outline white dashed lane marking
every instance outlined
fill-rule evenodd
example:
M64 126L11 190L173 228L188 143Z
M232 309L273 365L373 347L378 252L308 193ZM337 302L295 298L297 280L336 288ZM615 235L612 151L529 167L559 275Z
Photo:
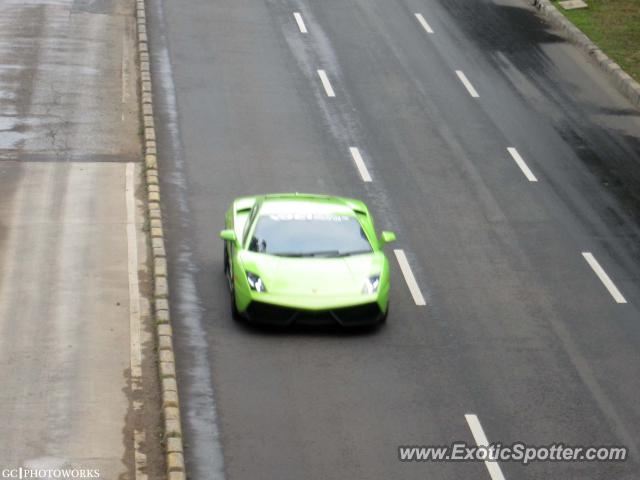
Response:
M404 251L400 249L395 249L394 251L407 285L416 305L421 306L427 305L414 276Z
M325 71L321 69L320 68L317 72L320 78L324 88L327 96L330 97L335 97L335 93L330 82L328 77Z
M420 13L415 13L415 17L416 17L418 21L427 33L431 34L435 33L431 27L425 19L423 15Z
M354 147L350 147L350 152L357 168L364 182L371 182L372 179L362 157L360 152L358 148Z
M305 34L307 33L307 29L304 21L301 14L298 12L294 12L294 17L297 23L300 32Z
M490 445L488 440L478 418L475 414L465 414L465 418L467 422L476 443L478 447L487 447ZM485 465L488 470L492 480L506 480L497 461L484 461Z
M480 96L479 95L471 83L463 72L459 70L455 70L458 77L465 87L469 93L473 98L477 98Z
M627 303L626 299L621 293L613 282L595 258L592 253L588 252L581 252L584 258L604 285L616 302L616 303L623 304Z
M524 160L516 149L512 147L506 148L514 160L526 177L530 182L537 182L537 178L535 176L529 168Z

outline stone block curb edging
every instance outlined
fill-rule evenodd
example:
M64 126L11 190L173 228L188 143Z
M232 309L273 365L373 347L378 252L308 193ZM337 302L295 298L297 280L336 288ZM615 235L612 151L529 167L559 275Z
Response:
M165 242L160 203L160 191L157 158L156 134L153 113L153 90L147 30L145 0L136 0L136 26L138 59L137 63L140 75L139 89L140 113L140 120L143 127L145 180L147 192L147 219L150 224L150 234L153 265L152 277L153 283L153 308L155 324L162 406L163 422L162 426L167 480L185 480L186 476L175 362L168 293L167 268Z
M546 18L551 24L562 29L566 34L571 42L581 48L611 79L619 91L624 95L638 108L640 108L640 84L630 76L616 63L610 58L594 43L567 18L548 0L533 0L533 4Z

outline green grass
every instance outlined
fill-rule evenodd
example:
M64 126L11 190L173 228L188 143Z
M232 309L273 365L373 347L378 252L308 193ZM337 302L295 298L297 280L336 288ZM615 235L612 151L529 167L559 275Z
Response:
M558 0L553 0L554 5L579 28L611 58L617 63L631 76L640 82L640 0L585 0L588 5L588 9L565 10L558 5Z

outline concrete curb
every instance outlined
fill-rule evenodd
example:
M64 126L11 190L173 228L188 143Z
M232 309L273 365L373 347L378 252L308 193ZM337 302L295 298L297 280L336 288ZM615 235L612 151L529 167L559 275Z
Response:
M156 134L154 120L151 69L147 32L145 0L136 0L136 17L138 62L140 77L140 109L144 140L144 160L147 195L147 214L150 225L151 246L153 263L153 307L156 329L159 372L161 387L163 422L163 437L166 469L166 479L171 480L185 480L186 476L179 405L179 398L176 377L175 360L168 294L167 267L164 233L160 203L160 189L158 177Z
M640 84L622 70L620 66L611 59L554 6L549 0L533 0L533 5L538 8L541 12L551 24L562 29L568 37L569 41L583 50L591 60L595 62L611 79L619 91L631 101L636 107L640 108Z

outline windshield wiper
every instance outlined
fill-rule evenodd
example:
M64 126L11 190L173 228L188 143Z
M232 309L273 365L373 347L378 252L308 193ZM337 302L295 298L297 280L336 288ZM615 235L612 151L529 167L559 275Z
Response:
M358 251L343 252L338 255L340 257L344 257L361 254L371 253L371 250L356 250Z
M327 251L323 251L311 252L307 254L308 256L317 257L335 257L339 256L340 252L337 250L331 250Z
M305 252L285 252L273 254L277 256L302 258L303 257L320 257L335 258L344 257L361 254L371 253L371 250L357 250L353 251L341 252L338 250L326 250L328 251Z
M290 257L336 257L340 256L340 252L337 250L331 250L329 251L305 252L286 252L273 254L277 256Z

